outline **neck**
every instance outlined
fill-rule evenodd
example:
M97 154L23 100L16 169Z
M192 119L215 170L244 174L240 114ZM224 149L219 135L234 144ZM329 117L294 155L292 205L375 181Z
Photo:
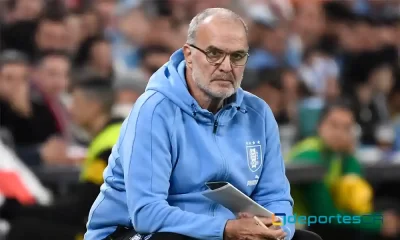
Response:
M218 112L218 110L222 107L224 99L220 98L214 98L208 95L197 87L192 77L191 73L187 68L186 75L186 80L188 87L190 93L200 106L204 109L206 109L214 114Z
M87 130L88 130L90 135L93 136L94 136L100 132L106 125L109 122L110 118L108 115L104 115L104 114L96 117L95 120L94 120L89 123L91 124L87 126Z

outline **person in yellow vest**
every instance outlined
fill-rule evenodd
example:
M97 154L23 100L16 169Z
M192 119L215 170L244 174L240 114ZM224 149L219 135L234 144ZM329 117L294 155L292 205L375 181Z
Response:
M290 163L305 164L315 164L323 166L327 171L323 180L305 184L292 185L292 194L296 203L294 209L294 215L318 218L318 222L309 224L304 221L310 230L320 235L324 240L339 239L343 240L368 239L378 239L382 237L394 237L399 233L400 225L400 219L395 211L390 209L380 212L374 212L373 187L365 180L362 174L362 166L354 156L355 142L352 134L355 121L350 105L344 101L337 101L326 106L321 113L316 136L307 138L301 141L294 146L286 160Z
M74 193L66 198L60 199L50 206L24 206L13 212L17 215L11 222L11 229L7 238L9 240L20 240L28 238L39 240L70 240L79 239L80 234L85 232L85 227L86 221L90 208L100 191L100 187L103 182L103 172L108 162L108 158L111 153L113 145L117 142L123 119L113 119L111 112L114 101L114 93L110 80L92 76L74 86L72 93L71 116L74 122L86 130L92 136L92 140L88 148L88 152L84 162L79 185Z

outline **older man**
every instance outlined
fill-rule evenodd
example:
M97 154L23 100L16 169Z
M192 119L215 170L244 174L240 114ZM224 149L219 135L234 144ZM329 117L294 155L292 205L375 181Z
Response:
M249 56L246 24L238 15L226 9L207 9L199 14L191 21L188 32L187 43L172 55L169 62L162 67L151 77L145 93L140 97L123 125L118 143L114 147L104 174L105 182L97 199L91 208L85 240L103 239L110 235L109 239L114 239L118 233L130 228L139 233L134 239L153 239L280 239L285 237L290 240L294 233L294 225L287 224L281 228L266 228L261 226L248 214L243 214L237 219L234 214L222 206L204 197L202 193L207 190L205 183L211 181L224 181L229 182L264 207L272 211L292 215L293 204L281 154L277 124L270 109L264 101L244 91L240 87L246 63ZM271 225L271 219L260 218L267 225Z

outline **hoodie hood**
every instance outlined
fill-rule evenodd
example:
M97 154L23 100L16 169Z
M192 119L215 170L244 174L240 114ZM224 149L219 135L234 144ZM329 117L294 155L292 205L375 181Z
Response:
M205 109L202 109L195 99L192 96L189 92L185 76L186 63L184 57L183 50L180 49L173 53L168 62L152 75L147 86L146 91L151 90L160 92L178 106L183 111L196 118L200 117L199 115L205 117L209 120L212 113ZM232 109L237 110L229 114L232 118L238 109L240 112L240 107L242 103L244 92L240 87L233 96L227 99L226 104L223 108L224 110Z

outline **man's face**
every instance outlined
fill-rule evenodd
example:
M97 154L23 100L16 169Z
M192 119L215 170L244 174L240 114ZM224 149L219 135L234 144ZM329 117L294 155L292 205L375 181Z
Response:
M269 85L270 84L263 83L255 89L252 93L264 100L269 106L271 109L274 115L277 116L281 111L283 107L283 96L281 91Z
M346 149L351 142L353 137L354 118L352 114L349 110L340 108L335 108L330 111L321 124L319 128L319 134L322 139L326 145L330 148L335 151L342 151Z
M67 29L65 24L61 22L43 21L39 26L36 35L36 42L37 46L41 51L52 50L68 50L68 42Z
M321 5L321 4L311 1L310 2L306 1L300 1L299 7L296 12L296 19L294 22L296 29L301 35L308 46L315 43L323 33L325 29L325 19L323 15L323 11Z
M90 99L84 91L80 89L76 89L72 91L71 98L71 103L69 107L69 111L72 121L79 126L84 128L87 127L94 118L99 115L100 108L98 103L92 99Z
M281 56L285 53L287 45L288 30L285 25L280 25L273 28L269 28L265 27L262 31L262 48L273 54L277 56Z
M167 62L169 61L170 54L161 52L156 52L158 53L151 53L144 58L143 61L143 67L146 72L150 75L154 73L156 71Z
M117 1L115 0L99 0L95 5L95 7L97 11L100 15L103 20L108 24L112 17L114 12L117 4Z
M16 6L14 14L16 19L19 20L30 20L34 19L39 16L39 15L43 8L43 0L17 0L16 2Z
M93 45L92 49L91 50L91 56L93 63L96 67L104 69L108 69L110 68L112 64L111 47L109 43L107 42L100 41Z
M38 72L38 80L40 84L45 92L54 96L57 96L62 93L66 91L69 83L69 76L70 64L67 58L56 56L52 56L54 57L48 56L50 57L45 58L39 67Z
M7 64L0 68L0 96L5 99L10 100L14 92L22 86L28 84L29 72L29 71L28 67L24 64L16 63L12 63L14 64Z
M212 98L219 98L224 99L234 94L239 87L241 83L245 66L234 66L230 60L239 54L247 53L248 49L248 45L247 36L243 24L239 21L234 21L216 16L210 17L198 28L195 45L206 52L210 56L216 56L224 53L232 53L225 56L223 61L216 65L211 64L207 59L206 55L199 50L185 44L185 53L187 65L192 72L192 78L198 88Z
M375 89L382 93L388 94L392 88L394 81L393 72L390 66L386 65L380 67L375 69L372 73L370 77L370 81L371 81Z

